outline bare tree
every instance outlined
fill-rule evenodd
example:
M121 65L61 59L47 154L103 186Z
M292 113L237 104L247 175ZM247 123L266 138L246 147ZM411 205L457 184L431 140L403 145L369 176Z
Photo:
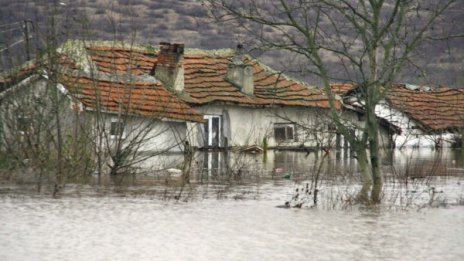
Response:
M263 0L254 1L204 0L205 5L216 20L237 23L245 30L252 33L253 37L250 41L260 48L278 49L299 56L305 60L304 72L316 75L319 79L330 102L330 116L337 129L351 145L355 151L363 182L363 186L358 198L364 202L380 203L381 197L382 179L379 158L379 124L375 112L376 105L383 99L389 88L397 79L401 71L411 59L419 45L429 37L429 31L446 9L452 5L454 0L439 1L369 0L314 0L300 1L278 0L269 1ZM336 97L329 87L332 80L351 82L356 85L359 95L358 103L362 106L366 114L365 125L352 130L353 125L349 126L336 107ZM333 71L334 64L338 65Z
M35 70L30 72L32 76L12 86L0 94L0 152L8 155L11 165L15 165L21 170L30 169L37 178L39 192L43 181L55 182L54 196L60 188L72 178L90 177L91 173L110 173L119 181L152 157L166 153L176 147L181 147L187 136L186 130L181 128L181 120L169 121L169 109L174 101L178 107L181 101L167 91L156 89L160 87L153 77L133 75L133 70L137 70L135 60L140 51L133 43L137 33L136 28L132 28L131 33L124 42L115 40L106 44L106 47L126 47L128 54L126 71L99 72L86 50L93 42L84 40L80 41L68 41L70 36L64 32L58 16L58 2L48 5L47 21L37 37L43 42L44 52L35 62ZM86 39L90 37L90 22L86 20L72 26L81 27L81 34L72 36ZM154 102L148 99L166 95L153 104L161 107L157 109L156 113L137 113L144 110L143 105ZM91 105L85 109L80 98L85 86L87 91L93 92ZM109 88L103 90L100 82L111 83ZM108 108L108 100L113 104L118 104L117 108ZM146 145L157 139L156 147ZM151 46L146 52L155 55ZM90 66L82 68L83 63ZM151 97L146 93L151 90Z
M19 73L13 73L13 86L8 86L7 90L3 92L0 111L4 129L0 136L12 165L29 168L36 175L38 191L40 191L43 178L45 177L55 184L55 195L60 186L65 183L67 178L75 177L78 172L86 172L90 156L86 151L86 147L81 138L67 130L68 123L66 119L71 115L62 109L69 105L69 99L63 95L59 85L59 80L61 57L57 50L60 43L68 38L69 34L64 31L64 25L70 21L70 16L59 20L60 12L58 2L46 4L45 13L45 23L39 28L36 22L35 27L34 41L40 41L43 48L39 57L26 63L27 67L16 69ZM28 45L25 52L29 52L30 46ZM38 53L38 50L33 50L32 53Z

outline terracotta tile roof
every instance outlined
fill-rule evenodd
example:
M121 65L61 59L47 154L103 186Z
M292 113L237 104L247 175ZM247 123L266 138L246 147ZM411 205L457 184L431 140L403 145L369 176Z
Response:
M20 69L7 75L1 76L0 77L0 90L5 89L9 86L18 82L24 79L34 73L37 68L36 64L31 64Z
M355 87L355 85L348 83L335 83L330 85L332 92L335 94L342 96L346 94L350 91L354 89Z
M90 56L90 57L97 67L97 70L107 73L116 73L120 74L129 73L136 75L149 74L157 60L154 53L138 50L120 47L94 46L90 46L86 48Z
M183 59L185 90L189 97L185 99L188 103L199 105L215 102L224 102L253 105L275 105L306 106L328 108L328 101L322 91L317 89L311 89L299 82L292 80L271 70L254 60L246 59L253 66L254 82L254 96L248 96L240 91L239 88L225 79L227 67L231 60L232 55L211 55L206 52L200 52L195 54L185 54ZM110 73L127 73L128 68L135 75L149 74L157 62L157 57L152 53L120 47L102 47L95 46L87 48L92 60L96 64L99 71Z
M328 101L322 91L317 89L311 89L301 83L289 79L283 75L272 71L254 60L246 59L245 62L252 65L254 81L254 96L248 96L240 91L239 88L225 79L227 68L232 56L212 56L204 54L186 54L183 61L185 72L185 91L194 99L191 103L200 105L216 101L255 105L275 105L306 106L328 108Z
M403 85L399 85L391 89L387 95L386 99L393 107L402 111L408 115L409 117L423 125L426 128L432 131L453 130L464 128L464 89L440 88L435 90L425 91L420 89L414 90L410 90Z
M185 121L203 122L203 117L197 110L192 108L158 83L141 81L130 83L119 81L112 81L100 79L96 80L85 76L72 76L68 74L62 74L59 81L67 88L69 92L87 107L95 109L99 101L104 110L111 112L118 112L121 107L123 111L131 114L143 116L152 116L160 118L167 118Z
M68 69L75 70L78 68L78 67L75 62L72 58L64 54L61 54L58 61L59 65L60 65Z
M42 59L37 61L30 61L26 63L19 69L8 74L4 75L0 75L0 91L2 88L6 88L17 83L39 71L42 69L47 70L47 65ZM76 69L77 67L72 59L63 54L58 58L58 64L65 67L69 69Z
M234 85L224 79L229 61L227 60L230 57L222 56L194 55L187 55L184 56L183 64L184 66L184 85L185 91L190 95L192 99L191 103L198 104L204 104L215 101L230 102L249 104L255 104L257 103L255 99L244 94Z

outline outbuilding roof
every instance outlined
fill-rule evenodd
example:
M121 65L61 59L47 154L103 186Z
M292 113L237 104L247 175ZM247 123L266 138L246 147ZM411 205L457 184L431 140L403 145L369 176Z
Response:
M34 64L29 64L12 72L8 74L0 75L0 91L1 91L14 84L29 76L36 70L37 66Z
M442 87L435 89L426 90L422 88L413 89L407 88L403 83L390 89L386 96L387 102L396 109L403 112L426 128L432 131L453 130L464 128L464 90Z
M356 85L349 83L334 83L330 85L331 89L331 91L335 94L342 96L355 89L356 87Z

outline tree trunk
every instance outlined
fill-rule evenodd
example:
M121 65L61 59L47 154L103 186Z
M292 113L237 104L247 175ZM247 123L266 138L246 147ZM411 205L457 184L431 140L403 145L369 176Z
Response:
M380 165L379 140L378 128L378 124L377 119L375 113L375 106L371 106L369 109L371 110L368 117L369 146L370 162L371 171L372 175L373 185L371 193L371 200L373 204L378 204L381 200L380 196L382 189L382 179Z
M378 144L372 144L370 145L371 157L371 167L372 171L373 185L371 195L371 200L373 204L379 204L381 201L380 195L382 190L382 179L379 161L379 157Z
M368 169L368 162L367 153L365 149L363 148L358 148L360 149L356 149L357 159L359 169L361 178L362 186L361 190L360 191L357 196L357 201L363 203L367 203L369 200L369 193L371 189L372 183L372 177L369 172Z

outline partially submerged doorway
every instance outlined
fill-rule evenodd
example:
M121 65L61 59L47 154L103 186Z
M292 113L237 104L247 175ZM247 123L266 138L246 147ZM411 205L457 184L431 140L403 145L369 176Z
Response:
M217 115L206 115L204 116L205 122L203 127L204 129L204 147L207 148L219 148L223 146L222 142L223 138L222 127L222 117Z

